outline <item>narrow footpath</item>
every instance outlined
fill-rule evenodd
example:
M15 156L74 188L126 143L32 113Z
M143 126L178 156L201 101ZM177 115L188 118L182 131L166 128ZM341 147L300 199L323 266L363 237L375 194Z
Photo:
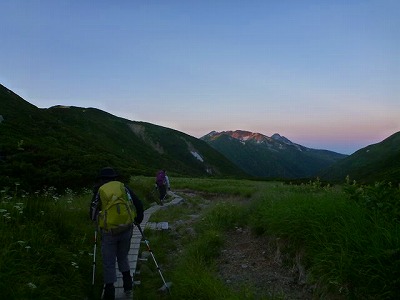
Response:
M166 222L158 223L160 224L150 223L149 220L150 216L161 208L163 207L167 207L171 205L175 205L184 200L182 198L169 190L168 195L173 199L162 206L157 204L151 207L144 211L144 218L141 224L141 228L144 230L145 228L160 229L164 229L168 228ZM139 257L139 252L142 239L142 235L137 227L134 227L131 243L131 247L128 256L130 266L131 270L131 274L135 275L137 264ZM115 300L131 300L133 296L132 297L132 292L129 296L124 293L123 286L122 274L118 271L118 266L116 266L117 270L117 281L115 285Z

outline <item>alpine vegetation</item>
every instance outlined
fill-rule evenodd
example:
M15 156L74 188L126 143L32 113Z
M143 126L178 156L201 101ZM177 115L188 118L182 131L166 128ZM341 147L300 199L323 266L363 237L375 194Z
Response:
M376 189L355 199L354 192L361 188L350 183L334 187L322 184L319 180L300 185L288 185L277 182L262 182L239 180L214 181L199 179L181 179L174 179L174 185L186 194L187 201L179 207L157 213L154 218L171 221L172 232L150 232L153 239L170 240L166 243L159 243L157 251L169 253L161 262L174 284L171 291L172 296L177 299L282 299L302 296L305 300L314 297L326 299L336 298L351 299L394 299L399 292L400 236L399 212L367 207L362 199L370 199ZM262 249L276 248L268 254L272 257L258 257L258 264L270 258L280 262L281 268L288 270L287 276L294 276L290 288L272 280L267 283L241 281L240 273L249 272L256 266L238 267L236 281L224 281L218 270L224 267L219 259L227 241L232 237L232 232L247 227L255 238L271 241ZM387 186L386 203L399 201L400 191ZM157 277L155 271L149 271L141 275L142 281ZM275 271L270 264L259 273L260 278ZM180 213L198 217L177 219L176 208ZM238 252L241 248L235 247L232 251Z
M83 191L78 195L68 188L61 196L56 189L50 187L31 194L18 190L13 191L6 189L1 190L0 201L0 259L0 286L2 299L82 299L90 290L90 277L92 250L91 246L92 242L93 229L88 218L88 191Z
M153 222L167 221L170 225L168 231L156 231L145 229L163 275L173 282L169 294L161 293L159 273L154 264L139 264L140 275L134 275L142 284L133 287L134 296L140 299L281 299L301 295L306 298L381 299L395 299L399 293L400 247L400 190L388 184L378 183L373 186L365 186L349 180L340 186L327 185L318 180L299 185L260 181L241 180L180 178L175 177L170 185L186 200L179 205L162 209L150 217ZM97 299L102 288L102 278L98 275L92 287L93 239L93 225L88 215L91 192L85 189L78 193L68 189L61 193L51 187L29 194L16 183L13 189L2 189L0 195L0 286L3 299ZM248 232L246 237L254 242L244 247L233 247L230 251L240 257L240 251L257 246L257 253L265 253L257 258L257 264L245 265L238 259L237 276L227 280L221 271L228 266L221 258L235 232ZM131 177L130 183L143 201L146 209L159 197L154 191L154 177ZM279 280L261 281L275 273L277 267L292 279L290 286ZM252 273L258 263L266 266L254 277ZM102 268L99 262L95 272L102 275ZM247 275L255 281L243 280Z

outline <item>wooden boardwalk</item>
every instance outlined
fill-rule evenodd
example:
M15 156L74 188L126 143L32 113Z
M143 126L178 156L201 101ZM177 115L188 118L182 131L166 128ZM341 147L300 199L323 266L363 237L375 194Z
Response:
M180 203L183 199L179 196L174 193L169 191L168 194L173 199L162 206L158 205L153 206L144 211L144 218L141 224L141 228L144 230L145 228L162 229L168 229L168 222L154 223L150 223L149 220L150 216L161 208L166 207ZM128 257L131 270L131 273L134 277L135 271L136 273L137 262L139 258L139 252L142 239L142 236L138 228L135 225L133 232L131 243L131 246ZM116 266L117 270L117 281L115 285L115 300L129 300L133 299L132 292L129 296L124 293L123 286L122 274L118 271L118 266Z

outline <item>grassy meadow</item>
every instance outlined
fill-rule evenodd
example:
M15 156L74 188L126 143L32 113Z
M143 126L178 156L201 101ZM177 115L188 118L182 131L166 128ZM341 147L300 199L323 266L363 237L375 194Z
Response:
M247 227L260 236L266 235L280 239L281 251L287 253L285 264L292 265L299 262L305 267L308 283L314 287L315 297L325 299L395 299L400 293L400 188L384 184L367 187L351 182L336 187L324 186L318 181L300 185L291 185L275 182L240 180L171 178L172 189L191 195L180 205L160 210L151 217L150 221L162 221L175 222L175 231L144 231L147 237L166 280L173 283L170 295L162 295L156 290L162 286L162 281L151 259L147 263L139 265L141 285L135 287L134 294L137 299L261 299L249 287L244 286L240 292L230 290L217 275L215 262L224 244L227 231L239 227ZM94 288L92 283L94 227L87 214L92 192L84 189L78 193L70 190L60 192L51 187L29 195L16 186L0 190L0 285L1 297L5 299L98 299L102 286L100 246L97 251L96 278ZM143 201L146 208L156 200L152 177L132 177L129 185ZM262 299L284 299L283 295L273 297L265 294ZM189 219L193 230L189 233L185 224ZM190 220L192 215L200 215L194 220Z

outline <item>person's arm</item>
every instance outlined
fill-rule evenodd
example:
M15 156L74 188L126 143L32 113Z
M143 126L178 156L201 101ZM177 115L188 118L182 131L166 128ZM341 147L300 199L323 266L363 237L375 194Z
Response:
M167 189L170 190L170 186L169 177L166 175L165 177Z
M90 219L93 221L97 221L97 217L101 208L101 204L99 195L98 190L98 188L95 188L93 192L93 195L90 207Z
M143 220L144 216L144 210L142 202L136 195L129 187L126 187L131 197L132 202L135 207L136 211L136 215L135 220L134 220L136 224L140 224Z

